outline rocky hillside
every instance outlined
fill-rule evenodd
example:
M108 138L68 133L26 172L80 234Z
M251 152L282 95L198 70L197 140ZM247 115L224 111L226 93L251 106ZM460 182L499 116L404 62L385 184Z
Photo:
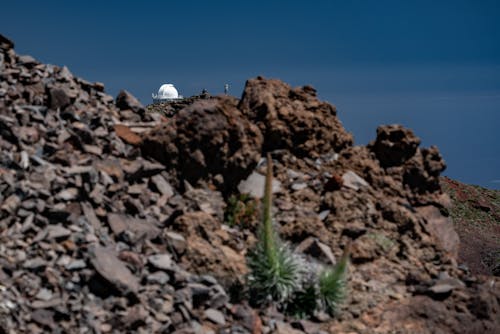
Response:
M105 93L103 85L74 77L67 68L41 64L31 57L16 55L11 41L0 35L0 333L350 333L494 333L500 326L500 293L498 277L475 276L457 264L460 243L448 213L449 198L441 189L439 175L446 168L437 147L423 148L411 130L395 125L379 127L372 144L356 147L340 122L334 106L318 100L312 86L293 88L281 81L258 78L248 80L241 98L219 97L194 101L173 112L148 112L125 90L114 99ZM347 298L335 318L320 312L306 318L294 318L269 305L249 305L245 293L247 251L254 245L258 214L244 211L246 219L234 219L234 198L244 193L260 198L267 152L273 160L275 181L274 220L280 236L312 261L333 264L349 243L351 252Z
M441 182L444 191L448 193L452 200L452 204L450 208L450 214L455 224L455 228L460 237L459 262L468 266L472 273L476 274L500 276L500 191L496 190L491 190L476 186L467 185L457 181L444 177Z

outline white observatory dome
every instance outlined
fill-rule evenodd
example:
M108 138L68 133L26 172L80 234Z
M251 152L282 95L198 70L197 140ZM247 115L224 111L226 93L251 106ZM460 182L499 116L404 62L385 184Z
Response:
M173 84L163 84L159 89L157 97L159 99L175 99L179 98L179 95L177 90L174 86Z

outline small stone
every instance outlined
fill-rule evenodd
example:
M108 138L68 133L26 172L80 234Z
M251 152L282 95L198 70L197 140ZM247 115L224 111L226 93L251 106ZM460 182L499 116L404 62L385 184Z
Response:
M290 179L294 179L303 178L304 176L304 174L291 169L288 169L287 172L287 174Z
M436 284L429 288L429 292L430 291L436 294L446 294L452 291L455 287L449 284Z
M67 167L63 169L65 173L70 174L68 175L80 174L84 174L92 172L94 169L94 167L92 166L70 166L72 167Z
M169 280L169 275L162 271L158 271L154 273L149 275L148 275L146 279L149 284L154 284L165 285Z
M131 241L134 242L145 236L148 239L153 239L157 237L160 233L160 229L147 220L141 219L136 218L128 215L122 214L112 213L108 213L107 215L109 226L110 224L111 229L115 235L120 235L121 233L126 231L131 233L134 235Z
M327 218L330 213L330 210L325 210L321 212L318 215L319 219L323 221Z
M172 187L165 179L161 174L157 174L151 178L152 183L153 183L158 191L163 195L167 197L167 199L173 196L174 192Z
M250 175L247 179L240 182L238 186L239 193L245 193L250 195L256 198L262 198L264 193L265 176L261 174L254 171ZM281 191L281 182L273 178L272 183L272 193L276 193Z
M97 156L101 156L102 154L102 148L98 146L92 145L83 145L85 152L93 154Z
M120 291L125 294L129 292L137 292L139 285L139 281L130 271L123 262L119 260L114 251L97 245L91 253L91 262L97 272L111 284Z
M171 257L170 254L155 254L157 255L152 255L148 257L148 262L156 268L162 270L169 270L173 269L173 262Z
M440 276L444 278L439 279L435 284L427 290L433 294L440 295L448 294L449 293L456 288L459 288L464 286L465 284L461 281L458 279L450 277L446 277L449 275L446 273L441 273Z
M78 270L86 268L87 266L85 261L81 259L77 260L72 261L65 265L65 268L69 270Z
M20 55L19 58L19 63L23 64L24 65L30 65L38 63L36 61L32 56L28 55Z
M144 108L142 104L137 100L137 98L127 91L125 90L121 90L116 98L116 106L121 110L131 110L135 112L136 113L142 111Z
M54 321L54 311L43 309L38 309L31 313L31 319L37 323L43 326L46 326L52 329L56 329L56 325Z
M51 109L55 110L64 108L70 104L70 95L67 89L59 88L55 87L57 88L54 88L50 89L49 94L50 105Z
M21 168L26 169L30 166L30 161L28 153L26 151L22 151L21 154L20 164Z
M209 304L211 307L217 309L222 307L227 304L230 300L229 297L222 288L221 286L217 285L213 287L212 287L211 291L213 294L210 299ZM219 287L219 289L212 289L215 287ZM212 292L215 290L217 292Z
M296 183L292 184L291 188L293 189L291 190L297 191L307 188L307 183Z
M143 194L146 190L146 188L144 184L136 184L132 185L129 185L127 190L128 194L133 195L138 195Z
M12 195L6 198L4 202L0 208L12 214L18 209L21 203L21 202L20 198L16 195Z
M347 172L343 174L342 178L344 186L351 189L356 190L356 191L364 187L368 187L369 185L365 180L352 171L347 171Z
M78 189L76 188L68 188L61 191L57 194L55 196L56 199L61 200L68 201L75 200L78 196Z
M107 323L104 323L99 326L101 331L104 333L106 333L111 332L112 328L112 326L111 325Z
M47 226L45 231L46 233L45 239L48 240L58 239L65 238L71 235L71 231L63 227L63 226L59 224L57 225L51 225Z
M331 264L335 264L336 260L334 255L330 247L325 244L321 243L320 241L313 237L309 237L304 240L297 246L296 250L299 252L310 255L314 257L322 260L326 262L330 262Z
M206 318L216 324L221 325L225 325L226 321L223 313L215 309L210 308L204 311L204 313Z
M44 267L48 264L47 263L44 259L40 257L36 257L36 258L31 259L24 262L23 267L23 268L30 269L37 269L43 267Z
M36 298L40 300L47 301L53 298L53 293L49 290L45 288L43 288L39 290L35 297Z
M169 231L165 233L165 237L167 241L167 244L172 247L175 252L179 255L181 255L185 253L187 247L187 243L184 237L180 234L172 231Z

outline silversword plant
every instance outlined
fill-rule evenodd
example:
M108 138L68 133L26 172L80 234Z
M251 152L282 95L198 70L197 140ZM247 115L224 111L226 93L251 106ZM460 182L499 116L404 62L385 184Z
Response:
M340 260L335 266L316 271L311 274L310 267L302 256L293 252L287 243L283 242L274 228L272 216L272 182L273 168L270 154L267 154L267 169L264 195L262 203L262 219L258 232L258 240L255 246L249 253L247 259L249 269L248 282L251 300L257 304L268 303L274 303L282 310L291 310L296 314L310 314L316 309L324 310L331 314L337 313L339 306L346 296L348 263L349 263L349 246L347 246Z
M273 226L272 217L272 161L268 153L267 160L267 169L264 195L262 203L262 223L259 227L258 234L258 241L254 249L249 253L248 262L250 273L248 280L249 286L253 299L258 302L275 301L278 303L286 303L293 295L297 291L301 288L303 277L301 261L299 257L293 254L289 246L281 241Z

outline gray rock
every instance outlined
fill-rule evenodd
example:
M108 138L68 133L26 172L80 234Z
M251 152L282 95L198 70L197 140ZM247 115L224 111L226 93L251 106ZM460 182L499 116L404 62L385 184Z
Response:
M70 95L69 91L65 88L61 88L55 87L49 90L50 105L51 109L57 110L58 109L62 109L69 105L71 101L70 99Z
M226 323L226 321L223 313L215 309L210 308L206 310L205 310L204 314L207 319L216 324L221 325L225 325Z
M66 269L71 270L78 270L83 269L87 267L87 265L85 261L81 259L77 260L70 261L65 267Z
M187 310L184 311L192 311L193 308L192 299L191 289L187 288L183 288L183 289L176 290L174 294L174 304L178 306L185 306L183 307ZM188 314L188 318L187 316L186 319L190 318Z
M37 63L37 62L32 56L28 55L20 55L18 59L20 64L27 65L32 65Z
M47 301L53 298L53 293L49 290L45 288L43 288L39 290L35 297L36 298L40 300Z
M304 178L304 174L291 169L287 169L287 174L289 178L293 180L293 179Z
M163 195L167 197L167 199L173 196L174 195L174 191L172 187L165 179L161 174L157 174L151 178L152 183L153 183L158 191Z
M254 171L250 175L247 179L240 182L238 186L238 191L241 193L245 193L250 195L256 198L262 198L264 193L265 176L259 173ZM272 183L272 193L276 193L281 191L281 182L273 178Z
M323 210L325 211L321 211L318 215L320 220L324 221L328 216L330 214L330 210Z
M144 237L148 239L153 239L157 237L161 232L159 228L155 226L147 220L135 218L128 215L113 213L107 215L109 224L114 234L118 235L126 231L132 234L132 243Z
M138 278L134 276L122 261L121 262L113 250L99 246L96 246L91 253L91 262L97 272L111 284L124 294L131 292L135 293L138 290L139 284Z
M451 292L453 290L457 288L461 288L465 286L465 285L461 280L454 278L448 276L445 272L444 275L439 275L444 277L437 280L434 285L433 285L427 290L433 294L438 295L447 294Z
M307 183L306 183L300 182L302 183L293 183L291 187L292 190L297 191L307 188Z
M186 239L180 234L172 231L169 231L165 232L165 237L169 246L172 247L176 254L181 255L186 251L187 245Z
M98 146L94 145L83 145L83 148L85 152L93 154L97 156L101 156L103 152L102 153L102 148Z
M369 184L362 178L352 171L347 171L347 172L343 174L342 179L343 181L343 185L346 187L357 191L358 190L365 187L369 187Z
M173 262L170 254L156 254L148 257L148 262L154 267L161 270L172 270L173 268Z
M148 275L146 279L148 283L153 284L165 285L169 281L169 277L168 274L162 271L158 271L149 275Z
M299 252L310 255L323 261L328 263L335 264L336 260L331 248L313 237L309 237L304 240L297 246L296 251Z
M221 286L217 284L211 287L210 290L211 297L210 298L209 304L211 308L219 309L225 305L230 301L229 297Z
M454 285L443 283L439 283L441 284L436 284L429 288L428 290L433 293L436 294L446 294L452 291L455 287Z
M62 79L67 82L71 82L73 80L73 76L72 74L66 66L63 66L59 73L59 77Z
M132 94L125 90L121 90L116 98L116 106L121 110L125 110L129 109L135 111L133 112L138 112L144 109L143 105L135 98Z
M46 233L45 238L47 240L51 240L56 239L65 238L71 235L72 232L68 229L64 228L62 225L58 224L59 225L50 225L46 227L45 232Z
M209 286L215 285L219 284L218 283L217 279L210 275L205 274L200 276L200 281L201 283Z
M47 263L44 259L40 257L35 257L37 258L30 259L24 262L23 267L23 268L30 269L38 269L47 265Z
M20 197L16 195L12 195L8 197L7 197L0 207L0 209L4 210L12 214L16 212L19 207L21 203Z

